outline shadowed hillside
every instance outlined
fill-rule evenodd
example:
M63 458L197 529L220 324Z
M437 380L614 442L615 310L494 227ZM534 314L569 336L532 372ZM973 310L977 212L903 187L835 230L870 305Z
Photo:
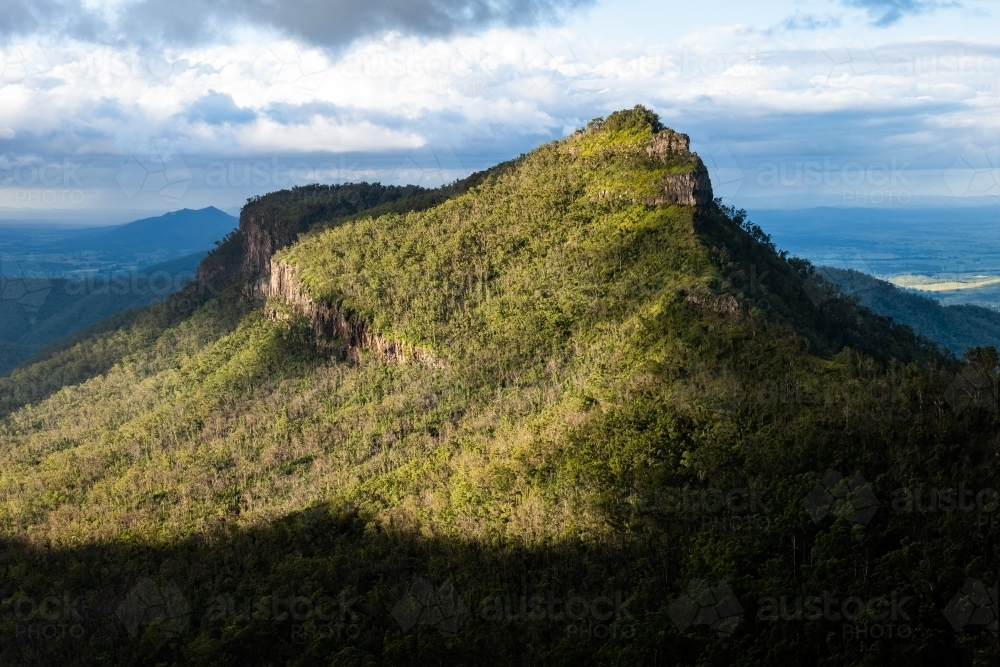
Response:
M124 311L162 301L182 288L195 277L199 265L204 255L198 254L149 267L145 270L123 271L95 275L83 279L47 278L0 278L0 374L6 373L46 347L101 321Z
M895 321L911 327L918 334L935 341L960 356L968 348L989 346L1000 347L1000 313L990 309L971 305L958 305L944 306L934 299L905 291L892 284L853 270L845 270L822 266L818 271L846 293L858 297L859 303L884 316L892 317Z

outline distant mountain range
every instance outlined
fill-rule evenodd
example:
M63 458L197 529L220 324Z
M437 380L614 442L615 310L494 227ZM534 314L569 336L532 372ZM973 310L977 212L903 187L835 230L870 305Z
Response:
M88 251L93 252L142 254L173 253L181 256L211 249L216 241L238 226L238 219L214 207L210 207L198 210L184 209L110 228L96 228L61 243L64 251Z
M198 210L185 209L117 226L79 229L65 229L50 227L0 227L0 275L11 277L79 278L106 271L143 269L167 261L206 252L220 239L237 227L238 219L214 207Z
M179 290L194 278L199 264L207 253L201 252L140 270L104 273L84 279L0 277L0 376L47 347L122 312L164 300Z
M0 374L5 373L50 345L124 311L162 301L179 290L194 277L197 267L208 251L237 226L237 219L213 207L199 210L186 209L113 227L70 229L51 227L0 227Z
M973 305L943 305L936 300L900 288L890 283L858 271L827 267L819 267L818 272L846 293L857 296L862 304L877 314L891 317L898 323L909 326L919 335L937 342L959 356L968 348L991 346L1000 348L1000 313L991 309Z

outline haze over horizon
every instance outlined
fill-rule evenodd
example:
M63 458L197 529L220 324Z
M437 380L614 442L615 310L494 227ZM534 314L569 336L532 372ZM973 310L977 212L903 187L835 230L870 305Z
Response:
M653 108L669 126L686 133L709 167L717 194L747 207L996 205L1000 190L1000 42L995 35L997 4L980 0L945 2L909 0L773 1L751 5L723 0L695 5L577 0L482 2L283 3L280 13L262 1L235 5L219 1L162 5L143 0L97 3L70 0L8 2L0 38L0 220L43 220L109 224L172 210L213 205L233 214L248 197L297 184L367 180L435 186L512 157L619 108L641 103Z

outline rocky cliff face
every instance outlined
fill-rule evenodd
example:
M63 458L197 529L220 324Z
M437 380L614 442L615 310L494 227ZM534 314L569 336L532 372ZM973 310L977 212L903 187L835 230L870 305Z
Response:
M241 282L245 296L255 299L276 299L307 319L314 333L317 347L325 353L341 358L356 360L366 351L391 361L415 360L432 366L440 363L436 356L425 350L383 337L371 331L367 323L359 320L331 305L316 303L302 287L297 270L288 264L272 261L276 252L294 243L302 233L316 224L345 217L383 203L397 201L412 193L414 188L362 183L343 186L319 186L275 193L249 202L241 212L238 234L231 240L230 254L238 256L229 266L232 278ZM268 315L277 318L283 317L282 308L268 307Z
M367 323L342 311L335 306L318 303L309 296L302 287L299 275L295 268L283 262L274 262L270 267L267 279L259 285L262 296L275 299L289 306L295 313L304 317L309 321L319 350L345 360L359 361L363 353L368 352L388 361L399 362L415 361L431 367L440 367L444 362L431 352L425 349L388 339L372 331ZM270 317L281 318L280 310L269 307L268 312Z
M228 238L200 264L196 277L199 294L208 292L214 294L221 290L234 287L240 289L247 298L256 299L263 295L263 287L270 278L271 258L275 252L295 242L300 232L298 221L294 219L281 219L267 208L248 204L241 212L238 230Z
M664 129L657 133L647 147L647 153L663 162L667 162L668 160L690 154L690 140L688 135L676 132L670 129Z
M697 154L690 151L690 141L688 135L665 129L655 135L647 147L647 154L655 160L667 164L690 162L692 166L690 171L669 176L662 185L663 194L647 202L651 205L662 204L678 204L690 206L703 206L711 203L714 195L707 169Z
M259 293L264 285L269 281L271 272L271 257L279 250L293 243L298 237L300 230L298 225L287 220L283 220L267 215L267 211L251 211L244 212L240 219L240 229L244 242L244 253L243 270L250 281L251 289Z
M713 198L713 192L707 170L699 160L698 167L693 171L687 173L674 175L667 177L662 185L663 194L648 201L649 205L666 204L679 204L689 206L701 206L709 204Z
M259 296L269 280L272 256L279 250L295 242L300 234L318 224L327 224L375 207L401 201L428 192L416 186L386 186L376 183L353 183L341 185L313 185L275 192L249 201L241 211L238 234L240 279L245 282L248 296Z

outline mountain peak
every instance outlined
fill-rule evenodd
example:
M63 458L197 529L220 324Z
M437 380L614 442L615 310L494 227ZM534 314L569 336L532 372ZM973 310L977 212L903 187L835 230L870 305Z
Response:
M630 149L644 153L661 171L655 185L659 192L650 193L644 200L650 205L671 204L676 203L689 206L704 206L713 202L713 193L708 170L698 155L690 151L690 137L663 126L657 114L638 104L635 108L613 112L606 118L596 118L567 138L568 144L581 144L583 155L589 155L604 149L611 155L618 153L619 158Z

